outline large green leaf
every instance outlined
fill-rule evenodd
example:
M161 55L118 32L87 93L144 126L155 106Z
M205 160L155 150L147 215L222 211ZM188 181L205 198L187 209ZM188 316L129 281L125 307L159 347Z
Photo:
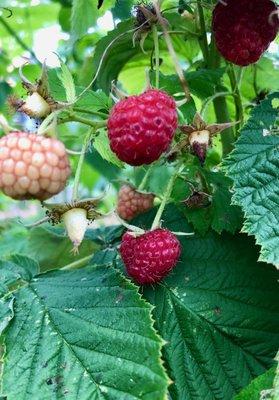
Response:
M240 205L243 209L246 219L243 230L251 235L255 235L257 243L262 246L260 256L260 260L272 263L278 266L279 262L279 162L278 154L279 144L279 136L270 132L275 125L278 115L278 106L275 101L279 99L279 92L271 95L253 110L252 114L248 122L242 130L241 135L236 144L235 149L226 161L225 165L228 175L233 179L235 192L233 196L234 203Z
M258 251L252 239L243 234L237 235L210 233L204 237L179 238L183 248L180 262L169 276L161 284L145 289L144 294L155 306L153 313L159 333L167 342L163 354L168 366L169 375L174 382L170 389L172 400L207 400L211 399L230 400L255 377L265 372L266 368L271 366L276 353L279 339L278 272L273 266L257 263ZM163 216L164 225L174 231L190 231L189 227L181 214L173 207L169 207ZM150 226L153 216L149 215L136 221L141 226Z
M72 243L66 235L63 229L59 230L46 226L48 227L38 227L34 228L30 231L28 245L26 253L28 252L28 254L39 262L41 272L55 268L60 268L67 264L69 264L93 253L97 246L90 241L86 239L81 244L78 255L73 254L72 249ZM42 252L42 243L44 243L44 249Z
M192 208L185 205L181 206L180 208L189 221L200 234L204 234L211 228L220 234L223 231L234 233L241 228L242 218L240 207L231 204L231 194L230 189L232 185L232 181L219 172L204 171L201 169L200 171L205 178L210 189L211 201L208 205L202 206L199 208Z
M59 399L134 400L138 399L153 400L166 399L167 381L160 359L161 341L153 329L150 314L151 307L139 296L135 287L128 282L113 268L102 266L88 266L82 270L72 271L57 271L38 276L14 293L14 317L4 332L5 353L1 394L10 399Z

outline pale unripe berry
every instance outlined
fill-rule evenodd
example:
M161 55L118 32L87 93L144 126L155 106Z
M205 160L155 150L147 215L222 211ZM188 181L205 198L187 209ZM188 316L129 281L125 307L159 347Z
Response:
M50 138L39 135L22 132L13 132L0 139L0 189L8 196L18 200L37 199L42 201L47 199L62 191L71 172L69 161L64 144L60 141L54 138Z
M153 207L154 201L154 194L150 193L143 193L138 191L130 185L125 184L121 188L118 194L117 211L118 215L124 220L129 221L136 217L136 216L148 211Z
M51 108L47 102L41 95L36 92L32 93L34 94L29 95L23 105L21 106L20 111L24 112L25 113L31 117L37 118L41 118L45 117L49 114L51 113Z
M73 244L73 250L75 253L78 252L78 249L83 240L88 225L87 212L85 209L79 208L73 208L63 214L62 219L65 225L66 230L69 238Z

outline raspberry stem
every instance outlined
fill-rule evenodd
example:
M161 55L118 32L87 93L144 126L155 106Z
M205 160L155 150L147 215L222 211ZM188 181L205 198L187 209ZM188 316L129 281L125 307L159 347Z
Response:
M181 165L179 164L169 181L160 206L155 217L151 227L151 230L157 229L160 225L161 218L167 203L171 195L175 181L178 175L180 174L181 170Z
M173 62L178 76L185 94L186 99L190 102L191 96L188 84L186 80L182 69L179 63L178 57L173 46L172 40L169 34L167 29L165 20L163 19L160 11L160 7L157 1L155 0L154 5L156 12L159 24L161 25L163 32L164 37L168 50L169 53Z
M92 254L88 256L86 256L76 261L69 264L60 269L63 270L72 270L81 268L88 264L91 259L92 259L93 255Z
M154 45L155 63L156 82L156 87L158 90L159 86L159 80L160 66L159 49L159 45L158 32L156 24L152 24L152 29Z
M153 165L151 165L146 172L139 186L138 187L138 191L139 191L143 190L150 175L153 167Z
M83 143L81 154L79 159L77 168L74 181L72 197L72 202L75 202L78 198L78 191L80 180L82 168L85 157L86 152L91 136L94 132L93 128L92 130L91 128L88 134L87 134Z
M69 112L67 118L64 118L60 120L60 123L71 122L79 122L86 125L91 126L91 127L97 129L106 126L107 122L107 121L104 120L100 121L93 121L93 120L82 117L74 113Z

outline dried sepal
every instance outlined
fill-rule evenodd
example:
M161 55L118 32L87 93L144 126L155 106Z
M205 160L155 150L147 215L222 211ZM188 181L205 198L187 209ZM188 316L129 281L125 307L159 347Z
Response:
M190 148L191 152L197 156L202 164L205 162L207 151L212 143L212 137L216 135L229 127L233 126L238 122L232 122L217 124L212 124L208 125L203 119L199 113L196 113L191 125L183 125L179 127L179 128L182 133L187 135L186 141L182 138L181 142L177 144L180 150L186 146Z
M32 118L37 118L41 119L46 117L54 111L65 108L69 105L68 103L60 102L54 100L50 93L48 79L47 68L45 62L42 66L41 77L34 82L29 81L23 74L22 68L20 68L19 73L22 83L22 85L27 92L27 96L25 100L17 98L13 96L9 98L9 103L15 111L24 113Z
M63 214L64 214L70 210L76 208L83 209L86 211L87 219L91 221L101 217L102 215L100 212L96 211L96 208L103 196L102 197L85 199L76 201L69 203L41 203L47 209L46 214L49 218L52 223L56 224L61 222Z
M96 208L103 196L101 197L74 201L70 203L59 203L55 204L41 203L47 209L46 214L48 221L54 225L63 222L67 232L69 238L73 244L73 251L75 254L78 253L78 249L83 240L88 224L93 221L103 216L103 214L96 210Z

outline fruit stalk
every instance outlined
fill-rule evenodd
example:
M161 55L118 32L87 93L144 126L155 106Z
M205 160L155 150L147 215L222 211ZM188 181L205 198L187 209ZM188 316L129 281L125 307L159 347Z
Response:
M83 144L80 157L79 159L77 168L75 176L73 188L72 199L73 202L77 200L78 198L78 191L80 180L82 168L85 157L86 152L91 136L94 131L91 128L90 131L86 136L84 141Z
M164 20L161 15L160 8L157 2L155 1L154 0L154 5L156 12L158 20L162 28L165 41L170 55L175 67L178 76L185 94L186 99L189 101L191 98L190 90L187 82L183 73L183 71L179 63L179 61L177 55L173 46L171 38L166 27L166 24Z
M106 126L107 121L105 120L100 121L96 121L82 117L74 113L68 113L68 117L61 119L60 119L59 123L74 122L79 122L86 125L91 126L91 127L97 129Z
M179 165L172 176L169 181L164 195L162 199L162 201L155 217L151 227L151 230L153 230L157 229L160 225L161 218L164 211L166 205L169 199L172 192L175 181L180 172L181 166Z
M159 89L159 80L160 66L159 49L159 45L158 32L156 24L154 23L152 26L152 30L154 45L155 64L156 83L155 84L157 89Z
M142 191L145 187L147 181L150 175L152 170L153 164L148 168L148 169L145 174L139 186L138 187L138 191Z
M93 255L94 254L90 254L92 255L86 256L76 261L69 264L60 269L63 270L72 270L79 269L87 265L90 260L92 259Z

